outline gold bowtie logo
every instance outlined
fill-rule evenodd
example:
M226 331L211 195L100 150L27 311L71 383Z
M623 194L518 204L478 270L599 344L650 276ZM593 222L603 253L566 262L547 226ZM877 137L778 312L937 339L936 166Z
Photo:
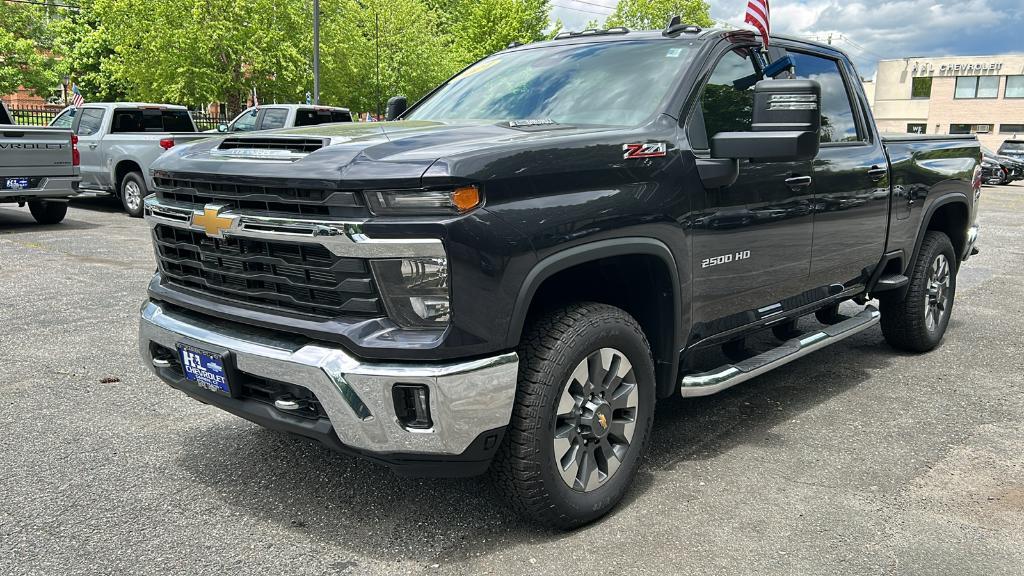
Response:
M604 413L599 413L598 416L598 420L602 430L608 428L607 418Z
M220 216L220 212L225 208L223 206L207 205L202 213L194 213L192 216L192 225L203 228L208 237L221 238L223 231L231 227L234 221L234 217Z

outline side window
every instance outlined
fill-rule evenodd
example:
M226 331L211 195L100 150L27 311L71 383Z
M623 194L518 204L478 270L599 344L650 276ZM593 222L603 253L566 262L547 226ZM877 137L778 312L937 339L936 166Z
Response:
M287 109L270 108L265 111L261 126L262 130L281 128L285 127L288 113Z
M50 125L52 127L66 129L71 128L76 114L76 109L71 108L64 111L53 120Z
M306 126L319 124L316 111L311 109L299 109L296 113L296 117L295 126Z
M236 120L231 128L231 131L238 131L242 132L255 130L257 117L259 112L259 108L253 108L245 113Z
M708 148L711 138L719 132L750 131L752 126L752 116L754 97L754 86L760 77L748 50L744 48L736 48L725 54L717 63L701 95L698 108L694 113L695 118L691 118L688 135L694 148ZM704 134L700 129L700 117L701 113L703 118Z
M845 82L837 61L822 57L791 51L790 56L794 59L797 78L819 81L822 93L820 143L838 142L854 142L866 139L858 133L857 124Z
M86 108L81 110L81 116L77 130L77 134L84 136L93 135L100 131L101 126L104 113L103 109L91 108Z

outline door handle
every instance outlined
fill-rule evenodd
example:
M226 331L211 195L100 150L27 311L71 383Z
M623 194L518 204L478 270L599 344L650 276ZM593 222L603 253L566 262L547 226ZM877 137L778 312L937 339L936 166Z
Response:
M89 146L90 149L94 149L97 148L98 144L96 143L90 143Z
M792 189L807 188L812 182L812 176L793 176L785 180L785 184Z
M871 180L876 182L880 180L885 177L888 171L886 167L879 167L875 166L868 170L867 173Z

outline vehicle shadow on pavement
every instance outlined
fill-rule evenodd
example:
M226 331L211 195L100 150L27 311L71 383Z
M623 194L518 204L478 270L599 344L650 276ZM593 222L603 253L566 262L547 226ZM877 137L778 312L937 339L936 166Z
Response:
M96 224L69 217L57 224L43 225L37 223L31 215L27 207L23 208L0 207L0 234L28 232L88 230L101 227L101 224Z
M192 430L184 440L178 464L226 505L287 529L381 560L437 560L456 561L539 538L556 540L566 535L544 531L521 521L502 501L485 478L455 479L411 479L399 477L383 466L334 453L317 444L228 419L218 426ZM752 444L770 447L782 442L772 428L866 381L872 374L865 368L883 369L891 353L877 328L851 338L831 353L828 364L813 355L787 367L711 397L690 399L673 397L659 403L649 451L632 488L611 518L655 486L658 474L670 473L694 460L711 459L740 445Z

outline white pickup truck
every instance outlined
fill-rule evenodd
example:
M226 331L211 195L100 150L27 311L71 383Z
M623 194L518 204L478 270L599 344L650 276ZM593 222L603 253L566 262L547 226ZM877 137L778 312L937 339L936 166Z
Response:
M37 222L44 224L56 224L64 219L67 209L67 198L77 193L79 181L79 157L76 137L70 130L44 127L14 125L14 121L4 104L0 101L0 203L16 203L20 206L27 204L31 213Z
M338 107L295 104L271 104L251 107L245 110L229 122L218 126L216 132L245 132L289 128L339 122L352 122L353 118L349 109Z
M134 217L141 217L143 212L143 199L153 187L149 166L154 160L173 146L211 136L198 131L186 107L164 104L138 103L89 103L78 109L69 106L51 121L50 127L69 128L78 136L81 155L81 189L89 191L107 193L117 196L128 214Z

